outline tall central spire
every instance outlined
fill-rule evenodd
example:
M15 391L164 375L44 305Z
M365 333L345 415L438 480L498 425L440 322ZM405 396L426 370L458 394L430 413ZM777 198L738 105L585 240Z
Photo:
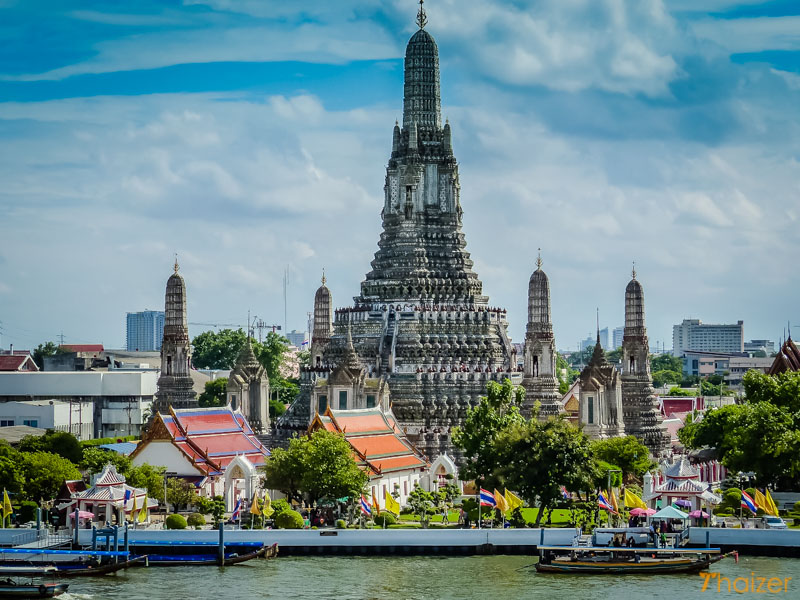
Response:
M421 128L432 128L441 129L440 77L438 47L433 37L423 29L428 20L421 2L420 10L417 16L417 23L420 28L409 41L406 52L405 63L404 105L403 128L410 128L414 123Z
M420 29L424 29L424 28L427 23L427 17L426 13L424 9L424 0L420 0L419 5L420 3L420 8L417 17L416 22Z

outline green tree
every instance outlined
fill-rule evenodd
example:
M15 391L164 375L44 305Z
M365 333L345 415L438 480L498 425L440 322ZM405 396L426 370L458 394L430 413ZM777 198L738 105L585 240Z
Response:
M204 390L198 397L198 403L200 407L219 407L224 406L228 403L226 398L228 378L224 377L220 377L206 382Z
M201 333L192 340L193 351L192 358L193 363L196 368L211 369L232 369L242 348L247 339L243 330L223 329L217 332L208 331Z
M254 344L254 351L260 363L264 366L270 381L271 387L277 387L277 383L283 382L284 378L281 373L281 367L284 363L285 359L285 355L288 350L289 344L288 339L274 332L268 332L264 342L260 344Z
M36 349L32 353L32 358L41 371L44 369L44 358L46 357L70 353L70 351L57 345L53 341L49 341L43 344L39 344Z
M68 432L60 431L49 429L41 436L25 436L20 442L18 446L19 450L25 452L34 452L38 451L51 452L59 455L77 464L82 460L82 449L80 443L74 435Z
M619 364L621 361L623 356L623 352L621 348L619 348L606 352L606 357L609 363L615 364Z
M680 372L671 370L660 370L652 372L652 378L654 387L658 388L662 387L666 384L678 384L682 381L682 376Z
M313 432L307 439L303 461L302 491L308 494L312 502L325 498L334 499L344 497L356 497L361 494L368 481L368 477L354 460L352 448L343 435L321 430Z
M650 359L651 365L651 372L653 373L664 370L667 371L673 371L680 374L683 370L683 360L679 357L664 353L665 354L651 355Z
M132 463L129 457L116 452L96 447L86 446L83 450L83 456L79 467L91 475L100 473L107 464L112 463L116 468L117 472L123 475L130 469Z
M692 397L696 395L695 391L678 387L672 387L669 391L668 396L675 397Z
M496 457L495 476L505 487L515 490L532 506L538 502L539 509L535 525L539 525L542 517L561 497L560 485L564 485L570 491L586 490L592 485L594 474L593 468L594 464L590 442L584 433L560 417L541 422L534 418L527 422L510 424L501 431L492 444L492 449Z
M287 449L277 447L273 449L263 468L264 474L264 487L280 491L290 499L302 500L301 489L303 485L304 460L307 443L307 437L294 437L290 441Z
M557 352L556 357L556 370L559 383L559 391L562 395L566 393L579 375L581 373L577 370L572 368L568 362L564 358L561 354Z
M15 494L22 494L25 482L21 455L16 449L11 447L5 440L0 440L0 485L10 493Z
M196 497L195 489L193 485L184 479L175 477L167 478L166 500L174 512L178 512L181 508L186 508L193 503Z
M508 378L503 383L491 382L487 385L487 396L481 398L480 403L475 407L468 409L466 418L462 426L454 428L452 435L453 443L463 451L464 462L461 469L462 477L466 479L474 479L478 485L484 487L497 484L494 474L498 464L498 459L493 445L501 431L513 424L522 424L524 420L519 409L524 399L524 388L514 386Z
M273 422L279 417L285 413L288 407L282 401L277 399L271 398L269 402L269 414L270 418Z
M797 450L800 439L800 373L785 373L775 377L751 371L744 375L743 382L747 400L744 404L731 405L707 411L702 421L693 422L686 425L679 431L679 438L684 445L691 448L714 447L721 463L732 471L754 471L759 486L771 484L792 489L800 485L800 454Z
M130 485L139 488L147 489L147 497L163 502L164 496L164 479L165 467L151 465L145 463L139 466L131 465L125 472L126 482Z
M649 449L633 436L619 437L592 441L592 452L596 459L607 462L621 469L624 480L629 481L638 480L648 471L656 467L656 463L650 459Z
M34 452L32 453L20 453L22 465L22 471L25 482L24 487L24 495L32 501L49 500L54 498L65 481L81 479L81 474L73 463L59 455L47 452Z
M423 529L427 528L431 518L436 512L436 502L433 493L423 490L416 482L414 488L407 498L407 504L411 509L413 514L418 518Z

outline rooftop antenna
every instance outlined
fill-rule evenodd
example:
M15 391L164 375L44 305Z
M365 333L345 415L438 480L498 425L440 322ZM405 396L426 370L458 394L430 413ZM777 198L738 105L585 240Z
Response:
M424 0L419 1L420 6L419 13L418 11L416 22L420 29L423 29L427 23L427 17L424 8Z

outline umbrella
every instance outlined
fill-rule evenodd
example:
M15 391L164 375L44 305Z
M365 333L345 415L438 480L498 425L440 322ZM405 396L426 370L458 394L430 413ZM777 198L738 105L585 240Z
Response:
M709 516L707 513L701 510L695 510L690 513L689 514L690 517L695 518L708 518Z
M630 511L631 516L650 516L656 513L655 509L648 508L646 509L639 508L635 508Z
M688 514L678 510L671 506L667 506L661 510L656 513L652 515L652 518L661 520L666 519L680 519L684 520L690 517Z
M79 511L78 514L78 518L81 519L85 519L92 518L94 517L94 513L87 511Z
M686 508L690 508L692 503L688 500L682 499L678 499L673 503L677 506Z

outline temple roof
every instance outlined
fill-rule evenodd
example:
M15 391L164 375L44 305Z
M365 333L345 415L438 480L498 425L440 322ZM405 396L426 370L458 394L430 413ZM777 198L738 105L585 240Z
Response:
M323 415L317 415L309 427L309 433L321 428L336 433L342 433L353 449L357 462L371 475L380 475L385 473L407 469L426 468L430 466L426 458L413 447L400 430L392 413L386 413L380 408L341 410L334 410L329 407Z
M226 407L171 410L169 416L157 413L155 421L131 457L135 457L151 441L171 441L201 471L209 475L220 474L236 456L242 456L255 466L263 465L269 455L269 451L258 440L243 415Z
M800 371L800 350L792 339L788 337L775 357L773 362L768 371L768 375L775 375L786 371L795 372Z
M625 298L625 325L626 335L645 335L645 322L644 299L643 287L636 278L635 269L632 273L632 278L626 287Z
M551 323L551 316L550 295L549 280L546 274L542 269L542 264L541 255L537 259L537 268L532 274L529 281L528 298L528 323L540 323L547 324Z
M692 466L687 457L682 455L677 461L666 467L663 471L664 475L668 478L677 479L695 479L699 477L699 471L693 466Z

